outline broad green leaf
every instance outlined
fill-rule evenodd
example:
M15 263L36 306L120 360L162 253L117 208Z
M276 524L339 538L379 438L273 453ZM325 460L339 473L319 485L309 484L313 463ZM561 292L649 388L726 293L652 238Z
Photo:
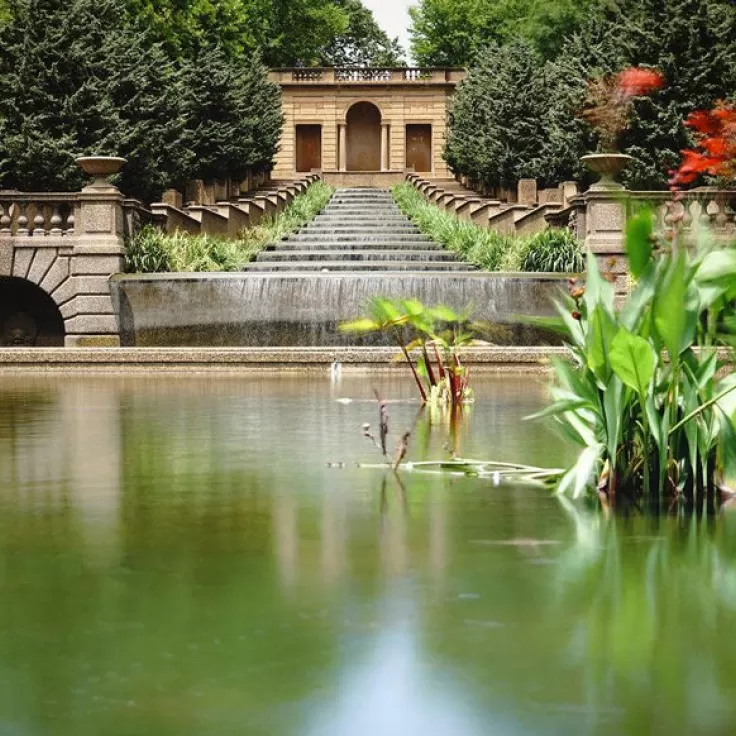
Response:
M425 307L419 300L415 299L404 299L401 303L404 308L405 312L411 316L417 316L423 314L425 311Z
M588 366L598 379L605 385L610 378L611 370L609 359L610 347L618 329L613 319L599 302L589 316L587 340L587 358Z
M619 318L621 323L632 332L639 332L639 327L642 320L646 315L653 302L655 294L655 277L656 269L654 261L650 262L621 310Z
M603 394L603 408L605 416L606 436L606 446L608 459L611 464L612 469L616 469L617 450L619 443L623 416L624 390L623 382L616 376L612 376Z
M732 418L723 415L720 417L721 425L721 440L719 448L720 454L720 462L724 476L727 480L732 480L736 479L736 424Z
M339 324L339 330L342 332L370 332L380 330L381 326L375 320L364 318Z
M453 309L445 305L439 305L428 309L428 310L435 318L444 322L456 322L460 321L459 316Z
M708 284L719 283L730 285L736 277L736 249L730 248L731 249L716 250L709 253L704 259L697 271L695 277L698 283Z
M634 277L638 279L650 264L652 256L652 238L654 223L651 208L643 208L628 220L626 231L626 248L629 260L630 271Z
M612 315L614 311L615 291L613 285L605 279L601 275L596 256L589 250L587 258L586 288L584 298L589 316L598 305L602 306L605 311Z
M656 365L656 355L649 342L622 327L612 341L610 351L610 363L613 370L623 383L644 397L654 376Z
M602 444L594 443L581 452L576 463L564 476L558 487L558 493L563 494L571 490L573 498L579 498L587 488L591 488L597 482L596 473L601 461L601 454L604 448Z
M686 326L685 301L687 286L685 279L686 267L685 253L678 253L673 258L657 287L657 292L654 304L654 320L656 328L673 362L677 360Z

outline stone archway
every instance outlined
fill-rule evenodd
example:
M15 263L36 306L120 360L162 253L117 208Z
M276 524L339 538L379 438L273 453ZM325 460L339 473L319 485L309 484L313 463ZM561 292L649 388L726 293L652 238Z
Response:
M381 171L381 111L373 104L365 101L356 103L350 107L346 116L347 128L347 171Z
M64 347L65 335L64 320L54 300L43 290L32 282L22 278L1 276L0 281L0 347Z

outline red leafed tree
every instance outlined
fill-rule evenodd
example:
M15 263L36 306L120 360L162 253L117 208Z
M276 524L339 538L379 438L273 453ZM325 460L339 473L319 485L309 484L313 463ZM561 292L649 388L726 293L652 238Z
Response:
M697 148L684 150L682 162L678 170L672 174L671 184L676 187L693 183L698 177L705 174L730 179L736 179L736 105L720 101L711 111L696 111L689 116L686 123L695 133Z

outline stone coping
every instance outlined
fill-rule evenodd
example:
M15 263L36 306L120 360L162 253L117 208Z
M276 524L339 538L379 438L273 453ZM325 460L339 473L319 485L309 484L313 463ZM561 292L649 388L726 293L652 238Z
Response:
M181 272L114 274L110 277L112 281L197 281L209 279L216 280L241 279L249 277L282 279L286 277L291 278L319 278L326 279L343 278L347 272L322 272L318 271L306 272L249 272L245 271L219 272ZM438 275L453 277L459 275L464 278L483 279L509 279L565 282L571 278L577 278L576 274L564 273L495 271L486 271L478 270L453 272L441 271L403 271L395 272L402 278L434 277ZM388 271L363 272L359 274L361 279L384 278L393 272Z
M257 370L267 367L288 371L299 370L327 370L335 360L347 369L394 370L403 368L400 361L392 362L399 350L391 347L345 347L313 348L303 347L217 348L0 348L0 373L20 371L24 373L54 371L74 372L107 371L138 371L177 370L187 372L207 370ZM542 372L547 370L551 358L565 356L565 348L541 346L525 347L472 347L461 352L465 362L476 370L488 370L501 373Z

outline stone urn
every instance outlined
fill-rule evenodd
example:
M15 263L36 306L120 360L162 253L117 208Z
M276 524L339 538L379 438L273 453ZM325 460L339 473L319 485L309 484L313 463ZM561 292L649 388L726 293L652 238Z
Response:
M126 162L124 158L109 156L85 156L74 159L78 166L88 175L94 178L92 183L85 187L83 191L101 192L105 191L109 192L118 191L116 187L107 181L107 178L119 172L122 167Z
M609 191L624 190L623 185L617 182L616 178L629 164L634 158L626 154L616 153L596 153L583 156L581 159L590 170L600 175L601 179L590 187L590 191Z

